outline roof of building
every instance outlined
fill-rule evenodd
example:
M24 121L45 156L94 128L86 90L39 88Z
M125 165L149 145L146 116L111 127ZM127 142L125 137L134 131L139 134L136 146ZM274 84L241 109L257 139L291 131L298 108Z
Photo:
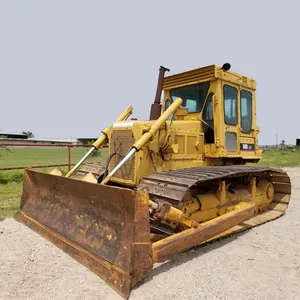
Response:
M20 134L8 133L1 133L0 131L0 138L9 138L24 139L28 139L28 136L24 134Z

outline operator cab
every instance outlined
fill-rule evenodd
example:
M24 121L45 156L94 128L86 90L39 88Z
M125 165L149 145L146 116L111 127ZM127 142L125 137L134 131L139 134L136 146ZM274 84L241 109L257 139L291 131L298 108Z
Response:
M177 112L168 119L185 120L197 120L201 121L205 144L215 144L217 139L224 145L226 150L230 152L238 152L241 150L254 150L256 141L255 140L256 136L253 132L257 127L254 113L255 105L254 101L255 97L256 82L254 80L230 71L230 64L224 64L222 67L212 66L205 67L182 73L169 76L164 78L164 110L168 108L171 103L178 98L182 98L183 102L183 106L187 112L183 118L181 113L177 118ZM218 130L218 137L216 134L216 127ZM239 142L242 138L245 142Z

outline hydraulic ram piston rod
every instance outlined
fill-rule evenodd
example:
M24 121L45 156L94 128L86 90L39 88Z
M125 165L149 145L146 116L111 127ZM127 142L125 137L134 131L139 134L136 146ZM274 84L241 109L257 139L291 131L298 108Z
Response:
M108 175L101 183L102 184L106 184L113 176L126 162L130 157L134 155L137 150L134 148L133 147L130 151L122 160Z

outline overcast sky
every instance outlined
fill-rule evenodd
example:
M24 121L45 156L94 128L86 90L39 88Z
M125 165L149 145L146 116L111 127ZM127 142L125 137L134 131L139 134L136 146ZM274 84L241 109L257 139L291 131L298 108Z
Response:
M230 62L233 70L257 80L257 115L260 128L259 144L275 144L277 127L279 131L279 141L284 138L287 143L295 143L295 139L300 137L299 73L300 69L300 34L299 1L146 1L8 1L0 0L0 81L0 132L19 133L24 130L31 130L37 138L69 138L98 136L103 128L107 126L129 105L134 106L134 116L140 119L149 119L149 110L155 94L159 66L163 65L171 69L171 74L211 64L221 65L225 62Z

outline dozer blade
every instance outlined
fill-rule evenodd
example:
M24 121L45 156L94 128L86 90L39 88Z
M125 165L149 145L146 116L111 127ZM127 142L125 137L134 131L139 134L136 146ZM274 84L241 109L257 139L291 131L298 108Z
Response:
M21 203L21 209L14 218L25 224L49 240L99 276L122 296L128 299L130 289L148 273L152 270L152 246L150 240L150 230L148 208L148 198L146 192L141 191L137 192L128 189L101 185L53 175L40 173L33 171L25 170L23 192Z

